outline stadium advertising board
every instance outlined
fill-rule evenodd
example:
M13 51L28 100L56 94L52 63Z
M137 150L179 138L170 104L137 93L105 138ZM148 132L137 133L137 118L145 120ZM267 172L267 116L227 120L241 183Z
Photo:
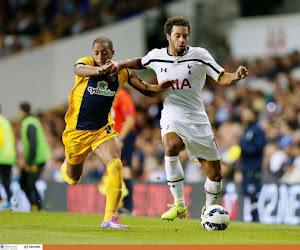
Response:
M104 213L106 199L104 195L100 194L98 190L97 184L93 183L80 184L75 186L69 186L64 183L60 183L39 181L37 185L39 191L44 200L44 206L45 210L54 211L64 211L80 213ZM264 184L259 195L258 205L259 219L261 223L268 224L277 224L300 225L300 185L289 185ZM168 185L153 183L146 183L136 182L134 185L134 193L133 197L134 207L134 213L139 216L160 216L166 209L166 204L173 203L173 199L168 189ZM224 192L221 203L229 213L231 220L237 220L251 222L251 202L240 193L240 186L234 183L228 183L224 185ZM205 197L203 187L203 183L199 184L189 184L185 185L185 194L187 207L189 212L186 218L200 218L200 211L205 201ZM20 188L18 183L12 182L12 189L14 197L12 204L13 211L29 211L30 207L29 203L24 193ZM0 185L0 191L3 196L4 191L3 186Z

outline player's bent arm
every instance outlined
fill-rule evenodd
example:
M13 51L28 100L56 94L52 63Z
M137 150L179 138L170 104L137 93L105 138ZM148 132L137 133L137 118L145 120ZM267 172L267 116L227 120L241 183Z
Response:
M145 68L142 64L141 62L142 58L140 57L138 58L129 59L125 60L119 61L116 63L119 65L120 69L127 68L129 68L138 70L145 69Z
M80 64L76 64L74 67L74 73L78 76L82 77L86 77L98 75L107 73L110 69L112 65L106 64L99 67L100 66L95 66Z
M135 72L131 70L130 71L130 75L128 83L134 88L143 94L151 97L156 96L158 91L153 91L153 90L156 85L151 85L145 82L138 78Z
M138 78L135 72L131 70L130 71L129 84L134 88L143 94L151 97L155 96L163 89L169 88L169 87L173 85L174 81L169 79L167 79L156 85L152 85L145 82Z
M116 75L121 69L128 68L139 70L143 69L147 69L142 65L141 60L142 59L140 56L139 58L135 58L131 59L123 60L115 62L114 62L110 71L110 76Z
M222 72L220 76L219 75L218 83L221 85L226 85L234 83L246 77L247 77L248 73L247 68L243 66L239 66L235 73Z

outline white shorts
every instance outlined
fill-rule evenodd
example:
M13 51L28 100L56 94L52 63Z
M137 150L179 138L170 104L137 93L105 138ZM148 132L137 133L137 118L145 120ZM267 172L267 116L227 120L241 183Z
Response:
M210 161L220 160L220 156L218 148L216 143L214 137L210 124L203 124L183 123L173 120L169 120L165 122L161 121L161 133L162 139L165 134L172 132L176 133L183 141L187 148L190 159L195 162L198 162L198 158Z

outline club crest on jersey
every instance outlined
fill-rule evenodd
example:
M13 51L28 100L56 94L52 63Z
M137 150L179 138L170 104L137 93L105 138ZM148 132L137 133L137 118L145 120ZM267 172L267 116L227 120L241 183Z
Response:
M193 67L188 64L187 66L189 71L188 70L188 74L191 74L191 68Z
M110 91L112 90L108 89L108 83L105 81L99 81L96 88L89 86L87 90L92 95L96 94L94 95L113 96L115 95L115 91Z

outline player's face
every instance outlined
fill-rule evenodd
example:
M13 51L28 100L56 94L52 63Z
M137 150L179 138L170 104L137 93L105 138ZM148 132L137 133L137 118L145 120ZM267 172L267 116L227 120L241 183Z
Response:
M112 58L114 54L114 50L111 50L108 44L106 43L95 43L93 47L93 58L98 66L104 65L105 64L107 60Z
M172 30L170 35L168 34L166 35L169 42L170 53L173 55L178 56L179 56L185 53L185 51L186 51L189 38L189 34L188 27L184 26L178 26L174 25L172 28Z

